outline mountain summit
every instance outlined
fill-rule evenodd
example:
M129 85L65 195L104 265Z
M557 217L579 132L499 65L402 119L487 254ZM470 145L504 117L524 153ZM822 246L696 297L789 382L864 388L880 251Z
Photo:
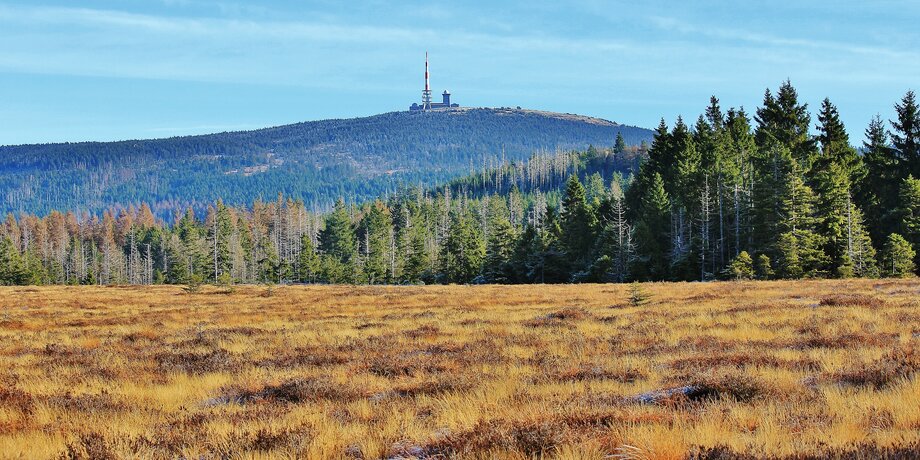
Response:
M520 161L539 151L583 149L589 146L612 146L619 132L629 145L651 140L652 131L585 116L521 109L497 108L454 108L447 110L394 112L360 118L313 121L256 130L147 140L0 146L0 212L45 213L52 209L69 209L92 212L146 201L158 215L166 217L189 206L200 207L221 197L227 204L248 203L257 198L274 199L278 193L304 200L309 206L324 207L340 196L359 200L373 198L402 184L433 185L503 161Z

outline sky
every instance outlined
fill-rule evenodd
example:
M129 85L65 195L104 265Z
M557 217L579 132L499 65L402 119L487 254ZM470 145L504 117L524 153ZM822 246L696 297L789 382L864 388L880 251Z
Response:
M69 141L137 139L251 129L310 120L358 117L403 109L421 98L425 51L430 52L431 84L436 95L448 88L454 101L464 106L513 106L594 116L626 124L654 128L662 116L671 125L678 115L693 122L715 94L724 108L744 106L751 114L763 99L764 91L789 78L813 113L827 96L836 104L855 144L862 141L864 128L875 114L894 119L893 106L908 89L920 90L920 1L742 1L738 2L586 1L325 1L142 0L54 1L0 1L0 145Z

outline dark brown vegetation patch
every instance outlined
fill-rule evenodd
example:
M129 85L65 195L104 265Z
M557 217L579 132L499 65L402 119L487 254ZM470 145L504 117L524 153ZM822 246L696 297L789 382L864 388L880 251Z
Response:
M416 351L392 355L384 354L369 357L366 362L366 370L375 375L391 378L417 375L421 373L441 373L457 367L452 365L449 361L424 351Z
M441 330L436 326L432 325L423 325L417 328L408 331L404 334L410 338L434 338L438 336Z
M500 449L517 450L527 457L542 456L552 452L555 448L565 441L563 434L565 428L550 420L518 421L505 421L489 420L480 422L471 429L464 432L452 433L428 445L423 449L425 458L452 458L468 454L486 452Z
M11 408L18 411L26 413L31 413L34 401L32 396L28 393L20 390L13 386L3 382L0 382L0 407Z
M122 411L128 407L123 404L118 402L109 394L104 392L99 394L86 394L74 395L70 393L65 393L64 395L52 396L47 399L48 404L70 411L89 413L101 412L105 411L110 412Z
M530 320L524 321L524 325L528 327L549 327L570 326L566 322L571 321L589 319L595 317L584 308L572 307L568 307L561 310L542 315Z
M244 404L262 401L292 403L298 403L322 400L337 401L350 401L364 397L364 393L356 388L346 384L335 382L325 378L297 378L274 385L267 385L257 390L230 390L224 395L228 402L235 402Z
M874 296L863 294L839 294L825 297L819 300L819 306L846 307L857 307L878 308L886 306L885 301Z
M699 448L692 450L688 458L690 460L914 460L920 457L920 443L914 442L907 445L897 446L880 446L873 444L861 444L839 448L826 449L818 454L795 454L787 456L773 456L757 455L737 452L728 447L720 446L709 448Z
M806 328L799 331L804 336L791 342L789 346L795 349L832 348L854 348L862 346L871 346L878 347L890 345L897 339L897 335L893 334L880 334L857 331L835 334L831 334L819 331L817 328Z
M849 368L831 375L831 379L842 384L858 386L870 386L876 388L881 388L891 385L901 379L910 378L920 370L920 353L914 345L895 349L886 353L878 360L868 363L860 363Z
M561 369L553 373L552 377L556 380L562 382L581 382L593 380L609 380L624 383L629 383L646 378L648 376L643 372L635 368L617 369L611 369L596 365L583 365L579 366Z
M320 367L340 365L348 363L350 359L348 353L338 348L306 347L296 347L292 350L288 350L280 352L275 356L259 363L259 365L266 367L287 368L306 366L315 366Z
M202 374L220 371L227 371L237 367L237 360L234 355L227 351L222 349L217 349L201 353L191 352L162 352L154 356L161 370L166 372L177 371L193 374Z

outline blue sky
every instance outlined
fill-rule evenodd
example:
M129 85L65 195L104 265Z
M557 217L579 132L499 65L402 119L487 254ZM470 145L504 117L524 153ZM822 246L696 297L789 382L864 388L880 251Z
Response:
M465 1L267 1L246 3L229 0L163 0L49 1L0 1L0 144L144 138L248 129L308 120L362 116L406 108L421 95L424 51L430 51L433 90L450 89L456 102L471 106L515 106L596 116L627 124L654 127L662 116L670 123L679 115L694 120L715 93L724 107L744 105L750 112L760 103L764 91L789 77L813 110L826 95L837 104L854 141L861 141L863 129L875 113L892 119L894 103L909 89L920 90L920 1L763 2Z

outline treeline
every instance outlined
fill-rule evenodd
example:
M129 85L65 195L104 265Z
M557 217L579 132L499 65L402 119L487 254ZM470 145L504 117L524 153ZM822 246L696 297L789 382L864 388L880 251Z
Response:
M311 213L301 201L280 198L273 202L256 201L250 208L211 205L201 218L189 209L168 225L156 218L147 205L92 217L54 211L42 219L32 215L8 216L0 231L0 283L250 283L257 282L390 283L500 283L617 282L632 280L706 280L724 278L784 278L910 276L916 270L920 233L920 117L913 91L894 106L898 116L887 125L877 116L867 128L861 148L854 148L833 104L825 99L819 110L813 134L811 113L788 81L774 93L768 90L752 119L743 109L722 110L715 98L691 127L679 118L671 129L662 121L639 169L628 167L642 148L626 146L621 139L613 149L535 157L525 164L505 164L431 190L413 188L364 204L348 204L340 198L330 213Z

